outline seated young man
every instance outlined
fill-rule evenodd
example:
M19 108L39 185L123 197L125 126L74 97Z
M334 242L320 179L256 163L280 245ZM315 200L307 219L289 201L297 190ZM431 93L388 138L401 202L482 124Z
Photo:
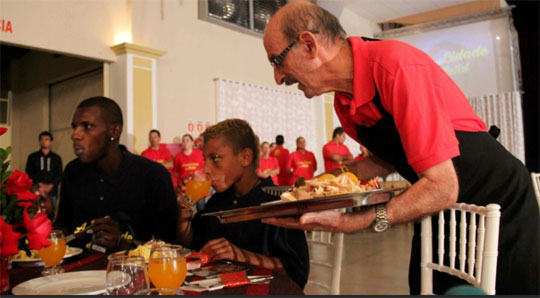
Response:
M180 211L178 230L179 241L185 246L209 255L212 261L225 259L275 270L282 270L302 288L306 285L309 272L309 254L304 232L300 230L292 230L262 223L260 220L226 224L221 224L217 218L212 216L200 216L205 213L253 206L278 199L262 191L262 187L273 185L271 177L261 180L255 171L258 166L259 146L258 138L246 121L238 119L228 119L210 127L203 133L204 141L203 147L205 162L204 171L216 192L208 201L204 210L197 213L192 220L191 209L182 207Z

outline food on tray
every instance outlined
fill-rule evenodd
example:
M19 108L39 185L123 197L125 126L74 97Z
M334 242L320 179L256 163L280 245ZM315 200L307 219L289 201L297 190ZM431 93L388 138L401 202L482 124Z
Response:
M31 249L30 252L32 254L28 255L27 255L26 251L22 250L19 250L18 254L15 255L10 258L13 260L25 260L36 259L40 259L39 253L38 250ZM66 247L65 255L64 256L68 255L73 254L73 252L70 247Z
M317 198L342 194L367 191L380 188L378 177L375 177L364 182L361 182L352 172L344 172L337 176L337 177L331 174L324 174L316 178L305 181L305 184L298 187L294 187L291 191L282 193L280 198L284 201L292 201Z
M128 256L140 256L144 257L145 261L149 261L152 246L155 245L162 245L167 244L163 241L152 239L144 244L140 245L136 248L128 252Z

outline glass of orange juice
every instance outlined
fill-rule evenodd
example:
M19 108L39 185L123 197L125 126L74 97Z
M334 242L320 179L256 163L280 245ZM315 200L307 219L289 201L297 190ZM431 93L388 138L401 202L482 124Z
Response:
M202 172L198 171L194 173L193 177L186 182L185 189L185 196L182 201L187 207L191 207L198 201L204 198L208 195L211 185L211 180L207 180L206 176Z
M185 279L187 272L187 267L185 258L184 258L182 246L178 245L165 244L161 245L156 245L152 247L149 260L148 269L151 282L155 287L160 288L179 289ZM162 294L173 294L175 293L170 293L166 290L162 290Z
M44 247L39 250L39 255L45 264L45 267L41 273L43 275L50 275L54 274L63 273L64 269L59 266L59 265L65 254L66 248L66 242L64 238L63 234L61 230L52 230L48 238L50 244L48 247Z

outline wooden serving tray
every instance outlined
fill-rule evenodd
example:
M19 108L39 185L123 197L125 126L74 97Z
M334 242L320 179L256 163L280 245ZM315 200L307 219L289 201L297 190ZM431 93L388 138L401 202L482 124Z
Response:
M271 217L283 217L300 215L304 213L344 208L362 206L373 205L389 201L395 194L407 188L397 188L379 189L362 192L357 192L317 198L288 202L279 200L262 204L261 205L224 211L213 212L204 214L201 216L216 216L222 224L254 220Z

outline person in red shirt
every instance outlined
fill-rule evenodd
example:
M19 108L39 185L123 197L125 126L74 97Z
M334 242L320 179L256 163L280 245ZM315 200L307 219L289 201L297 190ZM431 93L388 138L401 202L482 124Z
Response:
M346 138L346 135L342 127L336 127L333 132L333 139L323 146L323 155L325 166L325 171L327 172L337 168L341 167L349 162L353 161L353 157L348 148L344 143Z
M157 162L163 165L171 174L171 178L174 186L176 184L176 180L172 172L173 164L171 153L165 144L160 144L161 138L160 133L157 129L152 129L149 133L149 138L150 146L145 150L140 155L149 159Z
M271 151L270 155L278 159L280 170L278 177L278 185L283 186L289 185L290 179L289 171L287 169L287 165L289 157L289 150L283 147L284 141L284 137L281 135L276 135L276 147Z
M297 150L291 153L289 159L287 169L289 169L291 176L290 185L294 185L298 178L302 177L307 180L307 179L311 179L314 175L314 173L317 169L317 162L315 157L313 153L306 150L306 140L302 137L298 137L296 141L297 146Z
M298 83L298 88L309 98L333 91L335 111L345 132L351 137L368 148L372 156L347 164L348 168L361 180L397 172L411 183L410 187L386 203L347 213L328 211L305 214L299 217L265 219L261 221L291 228L312 229L349 233L370 228L382 233L389 225L415 221L415 231L412 241L409 275L409 285L412 296L420 293L420 218L447 209L457 202L485 206L496 202L501 208L496 285L496 294L539 294L540 211L528 169L496 140L487 130L486 124L480 119L459 87L436 61L420 50L398 40L377 40L365 37L347 36L338 19L326 10L310 2L294 1L287 4L274 13L264 31L263 43L273 70L276 83L290 85ZM452 278L434 274L434 293L441 294L457 283ZM438 231L436 220L432 231ZM340 169L333 169L332 174L338 174ZM449 237L448 228L444 236ZM434 252L438 249L435 241Z
M203 169L204 165L204 160L202 150L194 147L193 137L189 134L185 134L182 138L182 151L178 152L174 159L173 173L177 179L179 185L181 178L189 178L191 174L199 170Z
M256 170L258 177L263 178L271 177L274 184L278 186L278 180L277 176L280 171L279 164L278 160L270 155L270 147L268 142L263 142L261 145L261 156L259 160L259 166Z

